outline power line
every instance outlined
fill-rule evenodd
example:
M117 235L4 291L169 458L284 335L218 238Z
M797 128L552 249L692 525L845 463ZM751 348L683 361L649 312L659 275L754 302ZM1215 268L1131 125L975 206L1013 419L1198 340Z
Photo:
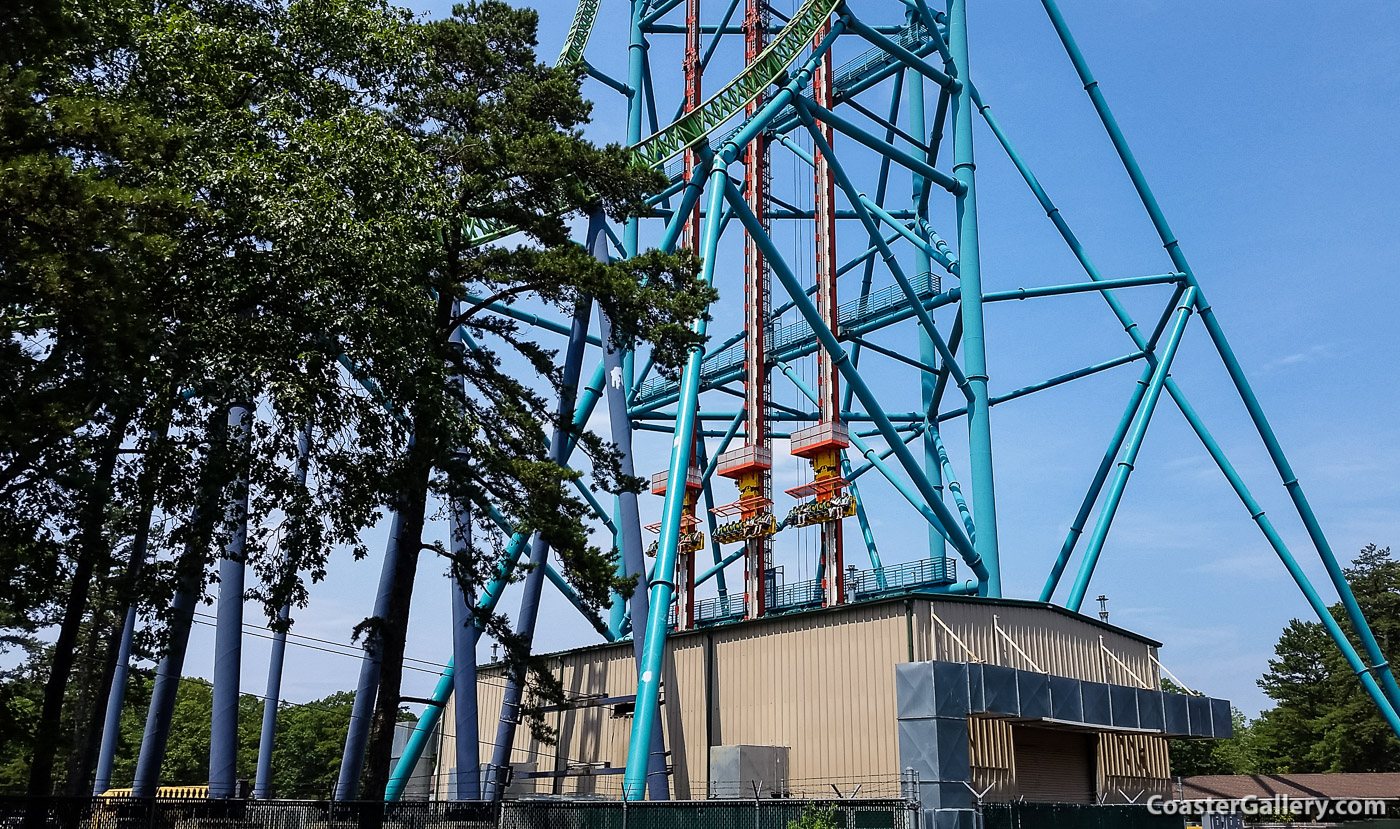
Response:
M287 631L286 635L289 639L297 638L346 649L355 653L349 654L357 657L361 655L363 648L352 643L345 643L298 633ZM263 632L276 633L267 626L245 622L241 625L253 635L268 638ZM405 656L403 661L415 662L437 668L441 670L447 668L447 664ZM192 615L209 619L217 619L216 615L195 611Z

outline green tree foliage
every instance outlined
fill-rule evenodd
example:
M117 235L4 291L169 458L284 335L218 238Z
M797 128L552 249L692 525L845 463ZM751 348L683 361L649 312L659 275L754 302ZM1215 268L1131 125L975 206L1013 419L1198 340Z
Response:
M1232 740L1203 741L1179 740L1169 741L1173 775L1369 772L1400 771L1400 744L1320 623L1293 619L1282 631L1267 673L1257 683L1276 704L1251 722L1232 708L1235 736ZM1400 657L1400 563L1393 559L1390 549L1368 544L1344 573L1387 658ZM1341 604L1329 608L1335 619L1361 651ZM1164 679L1164 690L1182 690Z
M306 703L280 703L275 735L272 789L276 797L296 799L327 798L334 788L355 694L344 690ZM188 677L178 687L167 753L161 772L162 785L202 785L207 782L210 743L211 687L206 680ZM0 793L24 792L29 776L29 755L43 687L32 671L13 671L0 677ZM122 714L112 783L117 788L131 785L152 689L152 678L147 672L133 675ZM255 775L263 705L262 699L245 693L240 699L240 719L237 776L251 781ZM59 756L58 769L68 768L67 757ZM410 717L403 711L400 720Z
M366 797L382 789L397 711L403 636L429 501L443 495L475 505L476 546L450 564L455 577L476 586L500 564L502 525L546 537L564 574L594 608L624 584L582 525L583 506L567 489L574 474L550 462L546 446L560 376L557 355L468 297L543 303L566 312L593 299L611 316L619 344L649 343L663 371L697 344L689 328L714 294L697 280L694 257L646 252L627 262L601 265L568 240L569 219L598 208L615 220L637 215L661 180L617 147L592 146L578 132L590 114L573 71L548 68L535 61L535 16L498 2L470 3L444 21L424 22L382 0L174 0L16 0L0 18L0 334L0 565L9 575L0 593L1 647L19 647L48 630L57 637L52 660L31 666L44 689L30 739L32 791L52 791L55 757L76 738L69 787L83 789L123 606L138 601L147 621L145 646L157 654L170 597L176 589L203 590L233 525L223 506L247 488L251 591L269 610L306 601L305 581L323 578L332 548L345 545L364 558L361 531L392 507L405 519L392 614L363 623L357 633L381 638L385 658ZM617 476L614 450L595 435L571 434L604 487L638 486ZM522 229L522 244L471 247L463 228L480 219L504 220ZM228 405L245 398L258 406L250 437L232 442L224 427ZM479 620L508 643L514 665L527 659L500 618ZM297 436L312 433L306 485L296 475ZM146 569L137 572L126 556L151 526ZM463 351L450 341L461 325L481 348ZM80 655L98 667L74 671Z
M1276 655L1259 684L1276 705L1263 713L1256 726L1260 771L1280 773L1355 772L1400 772L1400 744L1319 622L1294 620L1285 628L1275 648ZM1371 544L1364 547L1345 575L1390 664L1400 664L1400 566L1388 549ZM1358 650L1364 653L1340 603L1329 609Z
M821 806L814 804L807 807L798 818L789 821L786 829L838 829L837 814L834 806Z
M610 591L632 587L616 579L612 556L590 543L580 517L587 507L566 489L575 474L550 461L546 426L561 427L591 461L595 478L604 488L639 487L640 481L617 481L616 457L600 439L556 420L549 397L502 370L502 348L559 389L555 355L524 336L515 324L482 312L487 303L530 295L567 313L596 300L616 325L613 336L621 345L647 339L661 367L674 367L697 342L688 327L714 295L697 280L693 257L652 253L614 264L601 263L569 240L561 215L601 209L617 220L644 211L644 194L665 184L663 176L637 165L620 146L597 147L580 138L591 107L578 95L579 70L545 67L534 55L537 13L490 0L456 6L452 18L427 24L423 29L424 67L412 86L393 98L394 113L432 164L436 180L448 184L435 219L443 232L425 260L425 295L434 297L409 325L399 326L404 350L417 358L405 371L387 372L400 383L384 388L391 399L402 402L414 441L396 467L398 486L393 503L402 522L390 614L365 632L381 637L385 658L366 767L364 797L379 798L387 781L389 752L402 672L403 646L428 499L433 494L471 505L481 542L453 558L451 571L469 589L483 583L499 563L499 532L490 511L502 513L511 528L540 533L587 606L602 608ZM495 219L519 227L530 243L512 247L471 247L461 230L472 219ZM498 616L483 622L506 646L518 678L524 676L529 654ZM535 670L534 693L549 699L560 694L549 672ZM463 326L478 348L458 348L451 336Z

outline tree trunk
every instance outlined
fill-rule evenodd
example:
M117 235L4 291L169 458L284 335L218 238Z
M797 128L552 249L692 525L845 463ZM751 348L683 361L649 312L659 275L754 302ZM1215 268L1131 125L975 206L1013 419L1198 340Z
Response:
M95 687L89 682L85 690L86 701L75 706L74 719L75 734L65 791L70 796L82 796L91 792L101 734L105 723L106 704L114 677L119 644L125 615L113 616L104 611L102 619L95 621L92 630L92 651L101 650L102 655ZM105 643L105 647L99 647L100 643Z
M73 572L49 676L45 686L36 743L31 763L28 791L29 796L44 796L52 794L54 757L63 742L61 738L63 703L75 661L78 640L94 575L101 560L109 554L105 541L104 525L107 515L117 457L130 417L123 413L116 418L100 451L78 528L76 565Z
M102 671L86 725L75 740L66 791L74 797L89 793L94 780L112 686L114 682L122 637L128 608L138 601L138 580L145 562L154 507L157 472L150 463L143 463L138 480L139 505L130 545L130 556L119 580L108 596L105 624L94 628L99 642L107 643L103 652ZM167 437L173 410L167 410L150 435L149 454ZM75 717L75 727L80 727L81 720Z
M381 647L381 670L360 792L361 800L382 802L389 777L394 734L398 720L406 636L417 565L422 544L427 493L432 457L429 439L418 441L410 450L408 486L396 505L402 520L395 574L387 619L383 620Z

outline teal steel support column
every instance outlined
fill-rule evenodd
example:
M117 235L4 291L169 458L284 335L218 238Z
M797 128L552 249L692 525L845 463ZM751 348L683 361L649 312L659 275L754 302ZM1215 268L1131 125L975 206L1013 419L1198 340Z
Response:
M706 477L701 480L702 492L707 508L705 514L707 529L709 536L713 562L717 564L722 560L723 556L720 544L715 540L715 536L718 523L713 510L716 505L713 490L711 478ZM697 440L696 454L696 464L703 469L708 469L709 461L707 457L705 444L703 440ZM719 585L720 597L724 598L727 594L727 586L721 571ZM723 449L716 453L717 458Z
M975 526L969 509L966 503L953 470L950 459L941 438L941 434L938 428L937 421L933 420L929 422L925 431L934 445L935 454L943 476L946 480L948 489L953 498L970 536L975 543Z
M746 411L742 406L735 414L728 428L720 440L713 457L704 466L701 478L703 489L707 501L713 509L714 504L711 482L718 465L720 456L724 453L744 422ZM716 566L720 565L723 557L719 544L713 541L715 525L713 513L709 513L709 520L713 555ZM728 595L723 566L716 572L718 596L722 600L726 599ZM697 579L696 584L701 583Z
M1144 395L1154 367L1150 361L1143 369L1136 383L1128 404L1116 427L1084 498L1058 554L1040 594L1039 601L1050 602L1081 534L1106 481Z
M871 567L875 571L878 585L882 589L886 587L883 568L871 527L866 511L863 498L856 483L850 480L851 466L848 458L843 451L841 459L842 474L849 482L849 491L854 501L857 521L863 537Z
M664 657L669 611L675 591L674 576L686 478L690 463L692 442L689 438L695 428L703 351L698 346L689 353L681 382L680 398L668 473L668 485L664 499L657 557L649 587L649 612L645 621L645 635L624 784L623 797L630 800L640 799L650 776L649 759L652 733L657 727L661 673ZM709 218L706 222L702 251L703 259L702 280L708 284L713 282L727 175L725 152L714 161L710 178ZM707 327L707 316L700 316L692 329L703 338ZM637 637L637 622L634 618L634 641Z
M889 143L872 136L851 122L803 97L802 104L820 120L850 138L879 153L887 155L911 171L919 173L929 180L956 195L964 192L964 187L955 176L951 177Z
M739 559L743 557L745 550L741 546L739 549L725 557L700 574L696 576L695 581L696 587L713 577L717 577L722 575L725 568Z
M963 360L972 397L968 417L970 472L974 522L977 528L977 552L985 563L989 575L985 595L1001 597L1001 584L991 438L987 364L983 314L972 128L974 112L971 97L966 11L967 0L949 0L948 45L958 78L965 81L952 97L954 177L962 185L956 198L959 274L961 295L960 311L964 330Z
M647 774L647 757L659 696L660 672L665 649L669 607L675 590L673 582L683 487L670 486L664 503L659 549L650 584L650 609L645 632L645 647L624 781L624 799L640 799ZM794 75L735 136L727 141L712 162L708 183L712 188L705 231L703 279L712 280L724 203L732 184L728 183L727 168L739 150L756 136L782 108L795 101L800 89L808 83L817 64L845 28L839 19ZM680 436L694 433L703 354L698 348L689 355L681 381L677 421L673 434ZM658 247L670 251L678 239L685 215L699 197L703 184L694 173ZM669 481L683 481L690 461L690 441L678 438L673 444ZM733 214L755 220L741 199L731 206ZM708 321L703 317L695 322L695 330L703 335ZM711 153L703 143L698 147L702 158Z
M859 296L862 300L869 296L873 279L874 265L874 255L878 250L875 239L869 239L866 253L848 262L837 269L836 274L838 278L858 265L864 265ZM890 125L885 134L886 141L893 142L895 135L892 128L897 125L905 78L904 72L894 76L890 99L889 114L887 120ZM888 157L881 156L879 173L876 190L875 204L884 205L889 181L891 161ZM842 389L841 411L849 411L853 394L848 386ZM859 366L861 347L857 342L850 351L853 365ZM887 237L887 243L894 241L894 237ZM783 309L790 307L790 303L784 305Z
M1371 664L1367 670L1379 674L1381 687L1392 706L1400 707L1400 689L1335 557L1276 437L1217 322L1203 310L1202 319L1251 417L1329 575ZM1054 0L1041 0L1043 5L1158 233L1177 270L1185 273L1194 287L1198 283L1118 124ZM1210 308L1204 296L1198 294L1197 301L1202 308Z
M1262 439L1312 542L1316 549L1341 600L1353 629L1357 632L1370 663L1368 670L1379 677L1381 687L1393 707L1400 708L1400 688L1372 630L1362 612L1340 564L1335 556L1315 514L1258 401L1210 307L1199 294L1197 302L1201 318L1235 385Z
M848 12L846 18L853 32L901 62L908 68L918 72L941 86L956 92L960 86L959 80L931 66L919 56L881 34ZM934 32L933 37L936 43L938 35Z
M1145 437L1148 426L1189 319L1196 293L1192 287L1181 298L1176 313L1176 317L1161 356L1153 369L1146 391L1135 415L1127 445L1120 459L1104 505L1100 512L1077 577L1065 607L1075 612L1079 611L1108 533Z
M1373 675L1374 670L1365 666L1357 651L1287 547L1260 505L1248 489L1243 480L1193 408L1182 396L1177 401L1184 415L1258 527L1270 544L1352 669L1358 676L1366 690L1377 706L1382 716L1396 733L1400 735L1400 717ZM1174 382L1168 379L1167 387L1169 392Z
M884 241L876 223L843 166L839 163L813 118L814 114L822 112L821 108L810 104L804 98L795 101L799 117L812 139L815 147L828 161L837 184L852 203L852 207L870 235L875 238L887 267L905 296L922 329L927 335L964 392L971 398L963 372L957 365L950 349L937 330L930 314L900 266L893 252Z
M909 91L909 130L916 137L927 140L927 130L923 76L911 68L907 68L904 74ZM931 433L926 431L923 442L925 473L941 495L943 485L940 465L936 448ZM934 391L937 379L929 372L920 371L922 406L925 411L934 412ZM919 362L927 366L935 365L937 353L928 332L919 329ZM928 554L930 558L944 558L947 554L946 541L931 526L928 531ZM914 256L916 277L931 272L931 257L923 245L914 245ZM911 177L911 202L918 208L927 182L922 176L914 172ZM916 20L917 10L910 9L905 17L911 24ZM883 573L877 570L878 577L883 581Z

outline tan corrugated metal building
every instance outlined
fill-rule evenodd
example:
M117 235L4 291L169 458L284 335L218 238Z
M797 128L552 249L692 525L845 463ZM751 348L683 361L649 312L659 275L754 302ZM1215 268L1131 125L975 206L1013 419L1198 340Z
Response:
M808 789L831 792L827 781L892 785L899 773L895 700L895 664L918 661L982 662L1084 680L1140 687L1158 687L1157 642L1047 603L952 596L912 595L731 623L670 635L663 681L663 722L674 798L703 798L708 791L708 748L721 745L789 746L790 784L796 793ZM576 707L543 715L558 732L557 746L542 745L523 727L518 730L511 762L531 764L539 771L565 771L571 763L617 768L625 766L631 722L630 705ZM1166 740L1155 735L1106 733L1096 735L1095 789L1111 801L1119 788L1130 797L1140 790L1164 790L1168 775ZM549 656L569 697L626 697L636 692L633 646L629 641L583 648ZM989 801L1017 796L1013 725L1002 720L973 717L969 721L973 785L992 788ZM479 667L479 728L484 742L494 736L505 682L499 664ZM616 793L621 776L570 776L536 780L526 789L541 794ZM438 736L436 797L447 798L450 757L454 757L453 704L449 701ZM489 759L491 747L483 743L481 757Z

